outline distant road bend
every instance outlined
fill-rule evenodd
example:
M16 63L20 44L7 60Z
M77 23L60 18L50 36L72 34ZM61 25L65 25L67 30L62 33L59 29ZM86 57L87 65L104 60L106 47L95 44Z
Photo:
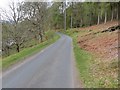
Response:
M68 36L61 34L60 33L61 37L58 41L51 45L46 48L40 52L28 58L24 61L18 65L15 66L9 70L5 72L2 78L2 87L5 88L73 88L75 87L75 83L74 66L74 61L72 43L72 39Z

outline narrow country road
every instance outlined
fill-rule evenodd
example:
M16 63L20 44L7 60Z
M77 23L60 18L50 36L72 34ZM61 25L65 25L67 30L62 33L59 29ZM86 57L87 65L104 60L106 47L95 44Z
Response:
M12 68L4 73L2 80L2 87L5 88L73 88L75 87L74 78L74 68L73 70L74 64L74 60L72 46L72 39L69 37L65 35L61 35L61 38L56 42L43 50L35 55L32 56L26 59L25 61L18 65L14 66L14 68Z

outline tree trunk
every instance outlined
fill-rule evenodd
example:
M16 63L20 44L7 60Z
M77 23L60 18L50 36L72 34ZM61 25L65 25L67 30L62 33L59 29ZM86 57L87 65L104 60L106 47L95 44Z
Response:
M81 26L83 26L83 21L81 17Z
M107 12L105 12L105 18L104 23L108 22L107 21Z
M63 2L64 6L64 30L66 30L66 1Z
M72 13L71 15L71 27L72 29L73 18L72 17Z
M100 22L100 17L98 13L98 20L97 24L101 23Z
M8 45L6 50L7 52L8 57L10 54L9 49L10 49Z
M73 28L73 1L71 4L72 9L71 14L71 28Z
M16 47L17 52L20 52L20 46L17 44L16 43L17 49Z
M43 42L43 37L41 32L39 33L40 39L40 41Z
M117 15L116 19L118 20L119 19L119 15L117 14L119 14L119 10L120 6L119 5L120 3L117 3L117 10L116 8Z
M92 23L92 13L90 16L90 20L89 24L91 27Z
M103 20L102 11L101 13L101 17L100 15L101 20Z
M118 9L117 11L117 15L116 19L118 20Z
M114 13L114 11L112 9L111 21L113 21Z

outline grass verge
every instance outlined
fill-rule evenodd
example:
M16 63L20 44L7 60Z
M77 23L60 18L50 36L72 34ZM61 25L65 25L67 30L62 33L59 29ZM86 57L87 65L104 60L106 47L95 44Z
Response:
M110 71L110 68L105 66L102 62L98 62L98 59L91 53L82 49L78 44L77 41L78 34L80 35L77 30L73 29L74 30L68 30L64 32L62 32L72 37L73 39L74 52L76 60L76 65L79 71L80 80L81 80L84 86L82 87L89 88L115 88L119 87L117 85L117 80L115 79L111 76L110 75L108 71ZM85 32L81 32L82 35Z
M74 30L68 30L65 32L64 33L72 37L73 39L74 52L76 60L76 65L79 71L80 80L82 81L84 86L82 87L90 87L95 86L92 84L95 84L91 82L93 78L92 79L89 71L90 65L91 67L92 58L93 58L91 54L84 50L79 47L76 41L77 41L76 38L77 40L77 35L78 33Z
M22 60L23 60L28 57L34 54L35 54L41 50L54 42L59 39L60 36L59 36L55 34L53 37L53 38L50 39L41 43L38 45L28 48L27 48L23 50L18 53L11 55L7 57L2 60L2 69L5 70L11 66L12 65Z

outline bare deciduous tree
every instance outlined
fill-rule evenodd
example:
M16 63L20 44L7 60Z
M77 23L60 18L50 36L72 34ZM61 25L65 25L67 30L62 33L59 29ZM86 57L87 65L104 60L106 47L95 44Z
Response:
M36 33L38 38L42 43L43 39L43 36L45 32L43 31L45 31L44 28L44 24L46 13L47 3L43 2L26 2L24 5L24 12L26 16L26 19L32 23L30 24L33 24L35 26L34 31L35 29L34 34L36 32L38 33Z
M11 2L9 5L9 10L10 8L9 12L3 11L4 15L4 17L8 20L10 25L7 27L9 27L8 31L9 29L9 35L10 39L14 41L14 44L16 45L16 49L18 53L20 50L21 45L27 40L28 36L26 36L30 34L27 34L28 32L26 28L25 29L26 25L25 27L24 15L25 16L22 9L23 2L19 3Z

